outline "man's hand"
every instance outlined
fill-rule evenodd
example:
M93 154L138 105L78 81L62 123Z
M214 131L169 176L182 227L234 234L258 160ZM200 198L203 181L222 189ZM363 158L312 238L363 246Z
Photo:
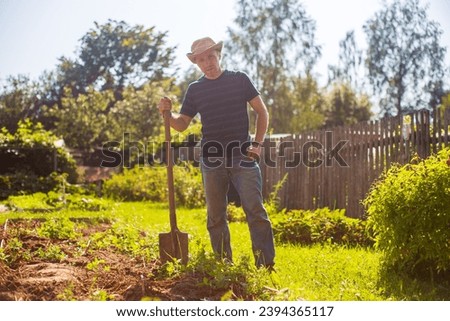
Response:
M262 149L262 145L259 143L257 143L253 142L247 149L247 156L257 161L259 161Z
M172 103L171 99L165 96L166 97L161 98L160 101L157 106L161 115L162 117L164 113L166 111L167 111L171 112L172 108Z

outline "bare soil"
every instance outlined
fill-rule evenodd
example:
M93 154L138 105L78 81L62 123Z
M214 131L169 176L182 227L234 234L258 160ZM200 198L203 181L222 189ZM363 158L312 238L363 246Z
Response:
M228 289L214 289L201 285L204 275L186 274L176 278L164 279L156 277L161 264L157 259L149 262L120 253L113 248L81 250L76 240L56 240L39 237L34 234L23 233L23 231L35 230L41 221L36 220L10 220L5 231L5 225L0 226L0 238L5 253L7 253L7 247L12 238L19 238L23 245L19 252L19 259L7 263L0 259L0 301L20 300L43 301L66 300L101 300L99 299L133 301L145 299L150 300L219 300ZM47 249L51 244L58 245L67 257L61 261L52 261L41 259L35 255L28 257L22 257L21 253L35 253L38 248ZM82 239L88 240L90 234L108 229L108 223L90 225L82 231ZM87 264L95 260L102 260L102 266L109 268L88 269ZM99 297L101 293L107 293L107 297Z

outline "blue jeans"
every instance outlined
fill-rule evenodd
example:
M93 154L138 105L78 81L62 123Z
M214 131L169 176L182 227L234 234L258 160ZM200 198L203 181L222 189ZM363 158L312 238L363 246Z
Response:
M223 258L232 259L232 252L230 242L230 235L227 217L227 195L230 181L234 185L240 197L242 206L245 213L250 233L252 244L252 249L257 266L272 266L274 263L275 252L272 227L266 211L263 205L261 172L259 166L256 162L246 162L244 167L237 163L232 166L228 166L224 163L219 166L207 166L203 160L201 166L204 187L206 196L207 212L207 228L209 232L212 247L214 252Z

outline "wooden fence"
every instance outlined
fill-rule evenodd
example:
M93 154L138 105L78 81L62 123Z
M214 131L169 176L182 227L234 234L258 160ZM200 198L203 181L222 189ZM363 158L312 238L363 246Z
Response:
M349 217L364 217L364 209L361 203L375 180L394 163L406 164L416 155L424 158L450 144L450 108L446 109L430 111L422 110L409 114L349 126L293 135L288 135L266 138L265 151L260 163L263 177L263 193L266 198L287 173L287 178L278 195L280 199L281 206L290 209L314 209L324 207L344 209Z

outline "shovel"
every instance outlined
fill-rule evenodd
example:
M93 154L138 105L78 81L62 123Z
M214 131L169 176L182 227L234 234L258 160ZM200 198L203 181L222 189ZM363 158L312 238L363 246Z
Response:
M174 191L173 172L173 164L171 147L170 124L170 111L165 111L164 114L165 136L166 144L167 179L168 185L168 192L170 215L170 227L171 229L169 233L159 233L159 239L160 261L163 263L177 259L181 260L181 264L187 264L188 258L188 234L180 231L177 226Z

